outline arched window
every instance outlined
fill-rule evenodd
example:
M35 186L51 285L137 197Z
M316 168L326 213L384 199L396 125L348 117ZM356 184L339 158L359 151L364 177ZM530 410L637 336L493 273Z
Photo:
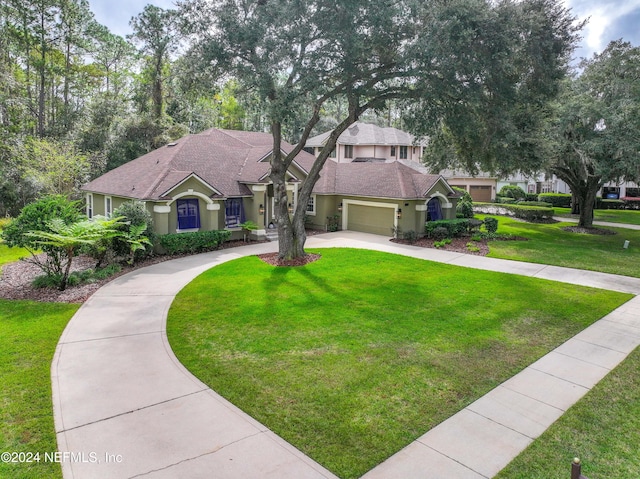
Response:
M427 204L427 208L426 221L435 221L443 219L442 209L440 202L438 198L434 197L435 198L430 199Z

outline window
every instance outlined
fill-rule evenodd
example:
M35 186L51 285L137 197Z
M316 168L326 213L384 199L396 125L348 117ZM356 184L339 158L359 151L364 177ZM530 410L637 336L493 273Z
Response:
M316 195L311 195L307 204L306 213L310 215L315 215L316 213Z
M626 188L626 197L631 197L636 198L640 197L640 188L631 187L627 187L629 188Z
M105 209L104 207L106 217L109 218L112 216L112 199L110 196L106 196L104 200L105 204Z
M396 148L395 146L391 146L390 149L390 155L391 157L395 157L396 155Z
M198 199L183 199L177 201L178 230L188 230L197 229L200 227L199 208Z
M426 221L435 221L442 220L443 216L440 202L437 198L433 198L427 202L427 214Z
M243 202L242 198L230 198L225 201L225 224L227 228L237 228L240 224L245 222L245 215L243 206Z
M86 215L90 220L93 216L93 195L89 193L86 197Z
M345 158L353 158L353 145L345 145L344 148L345 154Z
M400 146L400 153L399 155L400 159L407 159L408 157L408 147L406 146Z
M329 156L331 158L336 158L336 149L334 148L331 152Z

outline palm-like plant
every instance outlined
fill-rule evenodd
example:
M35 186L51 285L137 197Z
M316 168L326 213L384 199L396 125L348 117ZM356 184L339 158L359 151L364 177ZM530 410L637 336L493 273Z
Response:
M81 247L94 245L99 241L108 238L112 238L121 234L117 229L121 222L121 218L114 218L110 219L98 216L90 220L82 220L67 225L61 218L55 218L47 222L47 226L51 231L31 231L25 234L35 239L38 244L49 246L61 252L65 262L59 284L59 288L62 292L66 288L73 260Z

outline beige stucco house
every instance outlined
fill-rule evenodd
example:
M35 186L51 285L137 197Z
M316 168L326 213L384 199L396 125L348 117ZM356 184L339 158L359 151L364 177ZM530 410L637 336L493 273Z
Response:
M255 235L262 237L275 226L273 187L269 177L272 136L265 133L212 129L200 133L186 136L108 172L84 186L87 216L109 215L125 201L142 200L153 216L156 232L160 234L204 230L230 230L237 238L242 236L241 223L250 220L260 226ZM393 229L412 230L422 234L426 219L454 218L457 196L442 176L429 174L415 162L402 160L381 162L341 163L329 159L322 171L307 207L308 227L324 230L334 224L341 228L392 236ZM296 157L288 172L288 201L293 208L297 200L298 189L316 159L312 154L302 151ZM292 145L283 142L282 148L286 152L291 151Z
M355 122L339 136L336 146L330 157L339 163L345 163L378 160L378 161L405 160L420 163L424 150L425 144L415 142L412 135L396 128L390 127L380 127L376 125L362 122ZM329 131L308 139L305 145L307 151L317 156L324 146L331 132Z

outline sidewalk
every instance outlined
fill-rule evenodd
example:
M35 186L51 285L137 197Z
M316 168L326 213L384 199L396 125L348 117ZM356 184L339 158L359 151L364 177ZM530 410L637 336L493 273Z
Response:
M200 273L218 264L244 256L278 250L276 243L265 243L178 259L144 268L118 278L95 293L74 316L60 339L52 366L54 416L59 449L72 455L62 466L65 479L142 477L149 478L331 478L335 476L215 393L189 373L176 359L166 339L166 316L174 295ZM488 478L495 474L633 350L640 342L640 299L634 298L468 407L436 427L365 475L364 478ZM456 265L529 276L640 294L640 279L475 256L396 244L383 237L346 231L309 237L307 247L349 247L373 249Z
M619 228L638 230L640 230L640 225L636 225L623 223L619 223L598 221L593 221L593 226L599 226ZM556 216L552 219L562 222L578 223L580 221L575 218L571 218Z

